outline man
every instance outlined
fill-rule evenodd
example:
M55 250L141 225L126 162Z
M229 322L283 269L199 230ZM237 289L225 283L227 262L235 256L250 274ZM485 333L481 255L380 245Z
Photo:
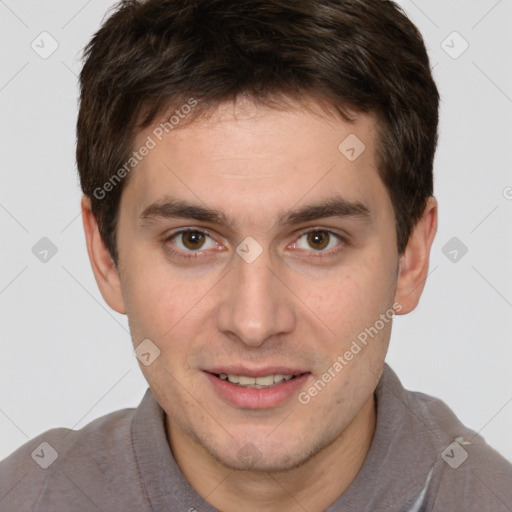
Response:
M149 388L138 409L113 412L79 430L51 429L17 450L0 465L0 510L207 511L427 511L512 510L512 466L473 431L465 428L441 400L405 390L385 360L394 315L410 313L418 304L428 272L429 256L437 225L437 204L433 194L432 165L437 139L438 95L421 35L395 4L386 0L136 0L122 2L86 47L77 133L77 159L83 193L82 212L89 257L99 289L111 309L128 316L134 347Z

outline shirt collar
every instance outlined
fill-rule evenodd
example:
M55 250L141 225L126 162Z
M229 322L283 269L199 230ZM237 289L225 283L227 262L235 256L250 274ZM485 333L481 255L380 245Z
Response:
M377 412L376 427L369 451L361 469L353 482L343 494L326 512L359 512L363 510L378 510L384 512L412 511L420 510L433 474L433 469L440 459L434 432L427 415L423 414L412 393L404 389L396 374L388 365L384 364L382 374L374 394Z

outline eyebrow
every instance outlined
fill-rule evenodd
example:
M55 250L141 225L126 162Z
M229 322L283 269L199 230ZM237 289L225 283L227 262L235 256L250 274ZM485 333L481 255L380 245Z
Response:
M233 231L237 222L221 211L198 204L191 203L183 200L165 198L155 202L145 208L139 217L141 227L151 224L161 219L176 218L191 219L203 222L207 222L223 226ZM359 201L352 202L340 196L336 196L317 203L286 211L280 215L277 226L290 226L329 217L353 218L368 222L372 217L370 209L363 203Z

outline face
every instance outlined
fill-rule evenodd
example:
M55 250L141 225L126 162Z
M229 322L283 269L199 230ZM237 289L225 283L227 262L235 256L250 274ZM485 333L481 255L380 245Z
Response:
M118 226L119 274L123 299L135 347L148 338L156 358L150 365L140 365L153 393L168 415L168 430L190 441L228 467L236 469L283 470L299 465L340 436L371 398L384 362L390 334L398 265L394 215L390 198L378 175L375 157L376 119L362 113L353 125L321 111L293 108L282 111L242 102L221 105L212 116L183 125L156 138L153 126L137 136L136 147L143 146L149 136L157 143L134 169L122 196Z

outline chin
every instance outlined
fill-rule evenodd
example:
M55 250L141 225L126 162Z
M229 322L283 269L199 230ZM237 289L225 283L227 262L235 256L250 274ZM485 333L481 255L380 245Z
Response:
M288 471L298 467L307 462L310 457L301 458L296 452L291 458L290 454L272 454L270 458L262 454L258 460L242 460L238 457L238 453L226 458L225 454L218 454L210 453L217 461L230 470L243 472L266 473L272 473Z
M322 448L317 448L311 444L312 440L309 440L309 447L290 435L288 444L283 440L277 443L271 443L267 437L257 441L239 442L235 447L233 443L228 446L208 446L201 442L203 448L219 463L230 470L256 472L283 472L299 467L304 464Z

